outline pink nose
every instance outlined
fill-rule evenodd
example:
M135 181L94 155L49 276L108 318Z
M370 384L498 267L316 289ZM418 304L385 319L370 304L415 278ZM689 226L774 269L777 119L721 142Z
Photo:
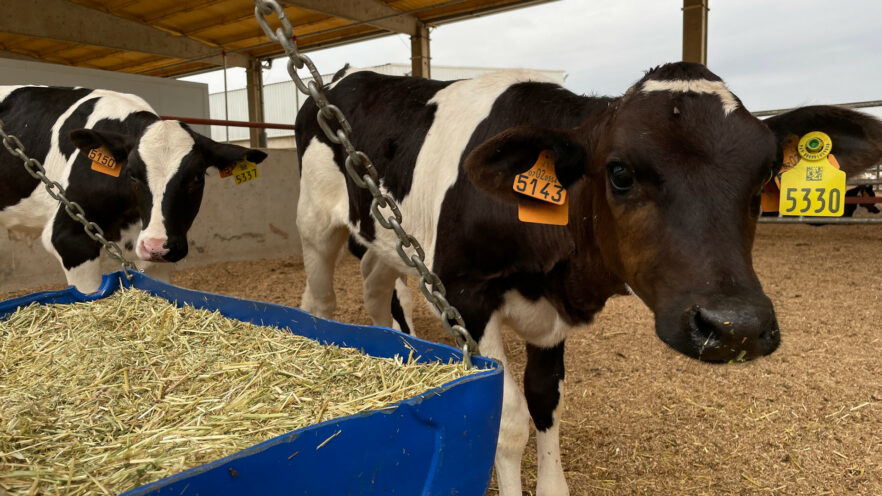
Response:
M167 238L149 238L141 241L141 252L146 255L151 259L156 259L160 258L168 253L169 249L164 246L167 241Z

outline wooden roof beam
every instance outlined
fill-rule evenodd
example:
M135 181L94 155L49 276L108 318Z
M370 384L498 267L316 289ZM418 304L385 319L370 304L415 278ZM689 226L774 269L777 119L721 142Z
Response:
M213 65L223 65L220 50L186 37L172 35L156 28L63 0L31 0L24 2L12 2L4 7L4 15L0 16L0 32L144 53L180 59L197 59ZM228 53L227 60L228 65L246 67L248 60L246 54Z
M391 32L412 35L418 34L421 22L413 16L402 13L376 0L280 0L281 4L300 8L332 16L370 25Z

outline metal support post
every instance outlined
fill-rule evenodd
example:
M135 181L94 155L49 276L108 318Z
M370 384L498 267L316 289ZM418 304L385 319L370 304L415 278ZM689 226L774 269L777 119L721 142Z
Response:
M417 77L430 78L430 40L428 27L424 24L420 24L417 33L411 36L411 44L412 76Z
M246 66L246 88L248 107L248 119L250 122L265 123L262 72L262 66L259 60L251 58ZM250 147L267 148L267 137L265 129L250 128Z
M695 62L707 64L708 13L709 9L708 4L709 0L683 0L683 50L682 60L688 62Z

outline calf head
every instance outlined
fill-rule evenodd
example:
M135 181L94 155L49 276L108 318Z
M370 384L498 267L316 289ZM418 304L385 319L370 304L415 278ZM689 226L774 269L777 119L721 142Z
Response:
M763 122L752 116L717 76L699 64L677 63L655 68L606 109L593 116L576 130L555 130L520 127L503 132L476 148L466 159L465 167L472 182L498 199L509 202L518 200L511 188L514 176L530 168L542 150L553 150L558 177L570 194L568 235L575 237L576 257L593 258L589 263L600 263L654 311L657 335L666 343L685 355L707 361L746 360L774 352L781 340L772 303L764 293L753 268L751 254L762 186L782 164L781 144L791 135L820 129L834 138L834 152L845 170L867 167L882 159L882 127L878 121L858 113L834 107L804 108Z
M106 148L122 166L119 180L127 183L124 187L131 193L142 221L142 228L135 246L136 255L143 260L163 262L175 262L185 257L188 251L187 233L200 209L207 169L211 167L223 169L243 160L259 163L266 157L265 153L235 145L218 143L195 132L179 121L158 121L146 127L140 135L135 136L91 129L82 129L71 132L71 140L84 153L100 147Z

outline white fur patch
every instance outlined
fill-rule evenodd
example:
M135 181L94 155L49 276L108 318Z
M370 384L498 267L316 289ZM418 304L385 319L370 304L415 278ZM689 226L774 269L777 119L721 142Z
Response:
M485 327L484 332L478 344L483 355L500 361L503 365L503 375L504 379L502 412L496 453L494 462L500 496L521 496L522 491L520 466L524 448L528 440L530 416L525 397L510 371L505 353L501 331L502 317L499 312L494 312Z
M4 101L9 94L16 89L23 87L21 86L0 86L0 102Z
M649 80L644 82L641 88L642 92L662 91L677 92L690 92L708 94L714 94L719 97L723 106L724 114L727 115L738 108L738 102L722 81L712 81L700 79L702 80Z
M510 290L504 294L504 303L500 310L505 323L510 326L524 339L531 344L543 348L550 348L565 340L568 335L574 330L574 326L565 322L547 299L541 298L535 301L531 301L525 298L516 290Z
M147 184L151 192L153 200L149 225L140 232L136 244L136 251L141 258L150 258L149 254L141 253L141 242L147 239L164 239L168 237L164 223L164 217L162 211L162 204L168 182L180 168L183 158L193 150L195 142L191 135L184 129L178 121L157 121L147 128L139 141L138 152L145 165L147 177Z
M326 144L313 137L302 154L302 163L310 165L301 168L301 189L298 204L297 222L300 233L321 233L323 230L347 225L349 213L349 205L345 177L334 160L334 150Z
M536 495L544 494L564 496L569 495L569 491L561 461L559 432L560 428L560 413L563 409L564 390L563 381L559 381L558 390L560 399L552 415L553 422L551 427L544 431L537 431L536 435L538 462L537 487Z

